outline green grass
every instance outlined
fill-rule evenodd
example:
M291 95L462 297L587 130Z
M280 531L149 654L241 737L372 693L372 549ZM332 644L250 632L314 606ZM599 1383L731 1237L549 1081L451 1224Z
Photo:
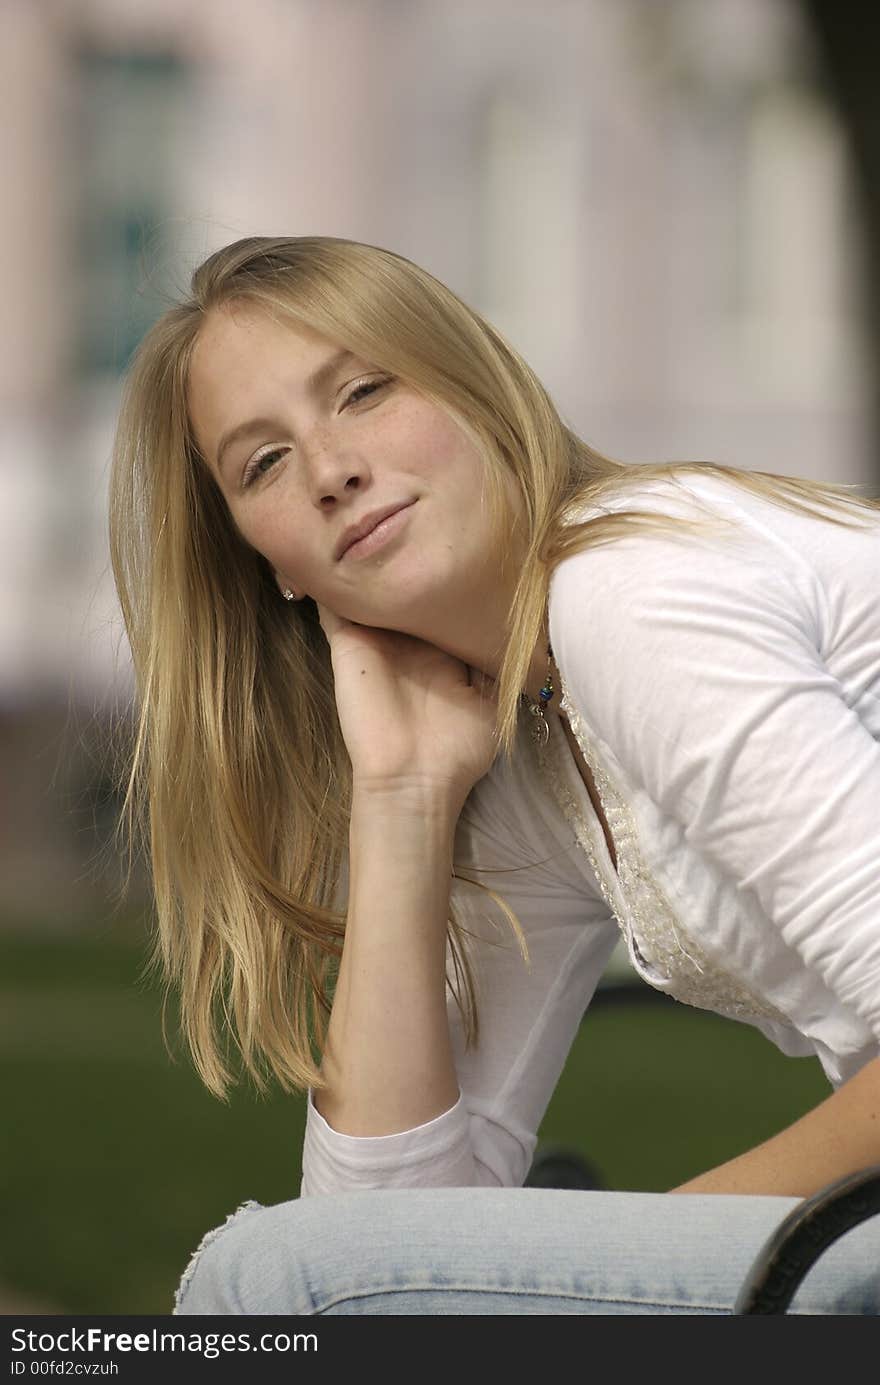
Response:
M136 936L123 941L110 935L33 941L0 937L0 1074L4 1105L0 1142L0 1279L19 1293L35 1295L61 1313L168 1313L181 1271L204 1232L249 1197L268 1205L297 1196L305 1109L304 1098L276 1094L264 1099L243 1085L226 1105L208 1095L183 1057L172 1063L162 1043L159 992L137 981L147 952ZM754 1030L669 1003L595 1006L585 1021L540 1130L541 1142L574 1147L591 1158L608 1188L666 1189L762 1140L821 1099L829 1090L816 1061L785 1059Z
M595 1003L585 1018L538 1135L545 1144L575 1145L596 1167L606 1188L664 1191L748 1149L783 1128L830 1094L831 1089L817 1060L787 1058L754 1028L663 999L658 1001L649 993L645 999L611 1004Z

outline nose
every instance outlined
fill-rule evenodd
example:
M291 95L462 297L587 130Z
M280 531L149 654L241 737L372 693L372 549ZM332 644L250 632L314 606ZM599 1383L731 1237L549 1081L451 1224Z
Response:
M311 436L302 446L302 458L308 479L309 490L314 503L326 506L330 501L340 498L346 490L358 489L369 476L369 465L365 457L351 447L350 443L333 438L324 430Z

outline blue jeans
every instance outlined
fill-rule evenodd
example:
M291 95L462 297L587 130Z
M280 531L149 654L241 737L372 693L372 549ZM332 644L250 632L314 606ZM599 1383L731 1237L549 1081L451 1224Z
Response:
M792 1198L512 1188L464 1188L370 1190L298 1199L269 1207L249 1201L201 1240L176 1290L175 1315L321 1315L730 1314L742 1281L765 1241L798 1201ZM803 1281L788 1311L801 1314L880 1314L880 1216L855 1227L824 1252Z

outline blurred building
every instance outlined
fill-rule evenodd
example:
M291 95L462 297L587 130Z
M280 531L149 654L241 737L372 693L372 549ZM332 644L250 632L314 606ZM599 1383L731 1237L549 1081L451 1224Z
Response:
M114 799L100 755L107 710L129 696L129 669L107 561L105 496L120 375L140 335L207 252L243 234L324 233L382 244L423 264L492 320L540 373L569 424L601 450L631 461L692 458L855 483L877 482L868 418L859 250L843 133L822 92L796 0L456 0L97 0L5 0L0 9L0 60L8 187L0 238L7 275L0 332L0 916L51 914L63 927L101 906L109 879L94 863L113 819Z

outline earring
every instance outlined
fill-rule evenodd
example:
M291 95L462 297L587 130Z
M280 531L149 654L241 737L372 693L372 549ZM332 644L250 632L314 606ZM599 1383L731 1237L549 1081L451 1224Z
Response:
M283 598L287 601L296 599L293 591L289 588L285 587L282 592Z

